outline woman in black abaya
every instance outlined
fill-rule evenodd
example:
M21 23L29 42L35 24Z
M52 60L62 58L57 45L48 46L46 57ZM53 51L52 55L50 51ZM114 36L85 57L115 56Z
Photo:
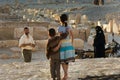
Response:
M95 37L93 47L94 45L94 57L97 58L105 57L105 42L106 44L105 39L104 33L101 27L100 26L96 26L95 31L96 29L96 36Z

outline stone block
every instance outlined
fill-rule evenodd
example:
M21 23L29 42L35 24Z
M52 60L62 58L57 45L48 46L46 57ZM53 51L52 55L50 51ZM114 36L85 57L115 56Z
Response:
M6 54L1 54L0 57L0 59L10 59L10 56Z
M36 47L37 45L39 49L45 49L47 45L48 40L36 40Z
M85 29L81 29L79 32L79 38L85 41L87 40L86 34L86 30Z
M84 47L84 41L81 39L74 39L73 46L77 49L83 49Z
M0 48L8 47L11 47L18 46L18 40L3 40L5 41L0 41L0 45L1 43Z
M108 42L108 33L103 34L105 35L105 40L107 44Z
M88 23L88 17L86 15L82 15L81 18L81 24L85 24L84 25Z
M18 47L11 47L10 50L15 53L20 53L21 51L22 50Z
M15 59L19 59L21 56L21 54L19 53L15 53L11 55L10 58Z
M54 14L51 16L55 19L53 20L59 21L60 19L60 15L58 14Z
M10 27L12 28L8 27L1 27L0 30L0 40L10 40L14 39L14 28Z
M69 20L75 20L76 16L75 18L76 14L69 14Z
M85 41L87 40L89 35L90 35L90 28L76 28L72 30L73 32L74 39L75 38L79 38Z
M81 14L79 13L77 14L76 15L76 25L81 23Z
M79 33L79 29L76 29L76 28L72 30L73 34L74 39L75 38L79 38L80 37Z
M52 21L48 27L48 29L53 28L57 31L56 32L58 31L58 26L59 28L60 24L53 22Z
M34 29L33 38L36 40L43 40L48 38L48 31L46 27L35 27Z

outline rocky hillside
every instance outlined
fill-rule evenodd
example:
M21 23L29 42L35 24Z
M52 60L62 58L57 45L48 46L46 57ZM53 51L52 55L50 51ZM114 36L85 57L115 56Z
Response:
M12 2L13 4L12 3L11 5L11 0L1 0L0 3L4 3L3 6L1 4L0 8L0 19L9 21L11 20L12 21L19 21L17 20L23 21L38 22L45 21L49 21L54 20L53 16L54 14L58 14L58 15L63 13L74 14L79 13L83 15L87 15L89 20L91 20L95 21L99 19L106 20L106 15L110 13L115 13L120 11L120 0L105 0L105 4L102 6L97 6L93 4L93 0L59 0L60 1L56 0L36 0L38 1L34 0L30 1L23 0L16 2ZM67 1L70 3L66 4ZM7 12L6 10L7 8Z

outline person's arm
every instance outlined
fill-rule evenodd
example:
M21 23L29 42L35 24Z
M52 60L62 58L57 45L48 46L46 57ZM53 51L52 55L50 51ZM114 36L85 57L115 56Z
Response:
M35 44L33 38L30 39L32 39L31 43L24 43L24 38L22 36L19 41L19 47L22 48L20 47L30 46L35 47Z
M73 44L73 34L71 29L69 29L68 32L69 32L72 44Z
M22 36L19 41L19 47L22 48L20 47L25 47L27 45L24 44L24 40L23 36Z
M28 45L29 44L22 44L18 47L22 48L20 47L24 47Z
M35 44L30 43L24 44L24 43L19 46L21 49L21 47L30 46L35 47Z
M62 42L60 41L57 47L56 47L52 50L55 51L59 50L60 47Z
M49 39L46 46L46 56L49 61L50 54L49 56L50 47L49 44Z
M35 44L31 44L32 47L35 47Z

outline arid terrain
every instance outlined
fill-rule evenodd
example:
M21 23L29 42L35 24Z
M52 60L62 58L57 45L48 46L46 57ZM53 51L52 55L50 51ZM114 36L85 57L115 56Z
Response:
M94 28L97 24L97 20L101 19L102 23L103 24L109 26L109 22L111 19L115 19L114 25L116 26L116 24L118 28L114 27L114 32L116 32L114 38L119 44L120 42L120 33L119 35L120 29L120 0L105 0L105 4L100 6L96 5L93 4L93 0L35 0L38 2L35 2L31 0L16 0L12 2L11 0L0 0L0 80L51 80L50 76L49 65L49 60L46 59L45 52L45 47L48 36L47 30L51 27L57 28L60 24L59 23L59 18L60 14L65 13L69 15L69 23L73 28L73 32L75 40L74 39L74 44L75 48L85 49L85 50L89 49L93 50L92 41L93 40L88 41L89 36L94 33ZM108 57L106 58L96 58L76 59L75 63L70 63L69 72L69 76L68 80L120 80L120 61L119 57ZM33 53L32 61L31 63L27 63L23 62L23 57L22 57L20 48L18 48L18 42L20 37L23 33L23 28L27 25L30 29L31 34L35 40L36 44L36 48L34 52ZM111 42L113 38L110 32L105 31L106 36L106 40L107 42ZM61 78L63 75L63 71L61 68ZM39 35L42 34L44 35Z

